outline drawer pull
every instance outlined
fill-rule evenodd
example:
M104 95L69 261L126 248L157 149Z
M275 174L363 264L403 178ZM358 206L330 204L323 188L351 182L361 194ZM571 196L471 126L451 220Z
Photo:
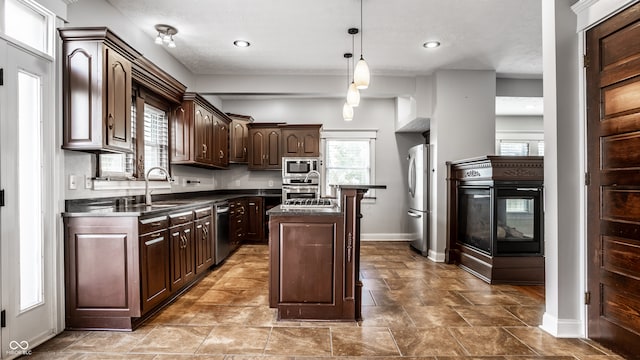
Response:
M164 237L161 237L156 239L147 241L143 244L145 244L145 246L149 246L160 242L164 241Z
M162 223L157 222L155 223L151 223L150 226L157 227L162 225Z

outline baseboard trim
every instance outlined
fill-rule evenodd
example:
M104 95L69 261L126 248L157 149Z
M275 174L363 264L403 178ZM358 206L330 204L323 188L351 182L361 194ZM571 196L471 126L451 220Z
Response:
M403 242L411 240L411 235L407 233L361 233L361 241L401 241Z
M429 249L428 254L428 259L435 262L444 262L446 258L445 253L443 252L437 252L433 250Z
M585 337L583 321L572 319L559 319L545 312L543 316L542 323L539 327L546 332L558 338L583 338Z

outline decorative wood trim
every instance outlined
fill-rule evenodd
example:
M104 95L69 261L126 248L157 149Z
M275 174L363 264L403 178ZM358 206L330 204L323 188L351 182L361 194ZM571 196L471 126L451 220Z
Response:
M177 104L181 103L182 97L186 90L186 86L177 80L153 63L144 57L139 57L132 65L133 81L137 82L169 100Z

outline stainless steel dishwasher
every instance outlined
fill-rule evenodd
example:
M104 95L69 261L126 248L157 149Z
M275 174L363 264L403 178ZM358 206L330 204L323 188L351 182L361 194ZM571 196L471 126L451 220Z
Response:
M229 205L228 201L224 201L215 204L215 215L216 219L215 226L215 265L219 264L229 255L231 248L229 234Z

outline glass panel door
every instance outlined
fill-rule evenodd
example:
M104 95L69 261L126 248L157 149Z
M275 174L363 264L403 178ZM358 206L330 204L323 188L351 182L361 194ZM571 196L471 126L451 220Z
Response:
M20 312L43 303L43 247L42 210L42 130L42 86L40 76L19 69L17 76L18 84L18 173L19 233L19 251L20 267L19 278L20 296L19 306Z

